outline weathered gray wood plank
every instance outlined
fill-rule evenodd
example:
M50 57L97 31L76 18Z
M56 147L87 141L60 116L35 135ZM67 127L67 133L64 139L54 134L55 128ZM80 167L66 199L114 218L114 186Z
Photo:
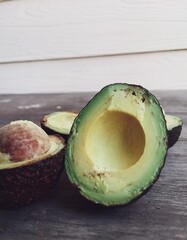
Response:
M187 239L187 159L186 155L187 145L187 91L178 92L174 91L170 92L165 91L163 92L155 92L164 108L168 113L180 115L184 121L183 131L179 142L172 148L168 152L165 166L158 181L148 193L136 202L128 206L124 207L107 208L95 205L89 202L80 196L76 189L72 187L64 173L56 188L50 193L48 197L28 206L15 210L0 210L0 239L13 240L28 239L48 240L59 239L117 239L144 240ZM43 115L56 110L62 110L79 111L93 95L93 93L77 94L28 95L4 95L0 96L0 125L2 126L12 120L19 119L29 119L37 123Z

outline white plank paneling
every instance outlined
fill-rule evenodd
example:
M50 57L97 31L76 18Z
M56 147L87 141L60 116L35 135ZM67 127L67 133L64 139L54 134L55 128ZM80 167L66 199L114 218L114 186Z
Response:
M82 59L64 60L52 61L5 64L0 64L0 93L37 93L56 92L89 91L97 91L104 86L110 83L119 82L125 82L139 84L149 89L180 89L187 88L187 51L178 51L174 52L156 53L118 56L114 57L106 57Z
M109 55L127 53L170 50L173 49L187 49L187 1L183 0L109 0L97 0L93 1L81 0L15 0L0 2L0 62L7 62L48 59L57 59L104 55Z

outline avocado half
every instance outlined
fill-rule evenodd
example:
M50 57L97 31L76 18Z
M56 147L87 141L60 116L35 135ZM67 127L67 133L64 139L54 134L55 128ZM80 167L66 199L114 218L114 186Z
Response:
M70 131L70 130L75 119L78 114L73 112L61 111L63 112L54 112L50 114L46 115L41 119L40 123L43 130L48 134L59 134L63 137L65 141L67 141Z
M171 148L178 140L182 130L183 121L182 120L180 117L171 115L165 115L166 123L167 121L168 137L168 147Z
M44 154L40 157L22 161L20 162L9 162L3 161L0 164L0 207L7 208L13 208L28 204L34 201L48 193L50 189L54 186L59 178L64 166L64 141L61 137L57 136L49 136L50 140L50 149Z
M54 112L50 114L44 116L41 120L41 127L49 134L60 134L66 141L67 142L70 131L73 123L78 114L77 113L69 112L65 112L61 111L63 112ZM165 115L166 124L168 132L168 148L172 147L178 140L181 133L183 123L181 118L177 116L169 115Z
M65 155L65 168L70 181L79 188L81 194L88 199L96 203L108 206L119 205L125 205L138 198L149 189L158 178L161 170L164 165L168 147L167 142L167 130L165 118L161 107L156 97L147 90L140 86L117 83L105 87L97 94L93 98L83 109L76 118L71 129Z

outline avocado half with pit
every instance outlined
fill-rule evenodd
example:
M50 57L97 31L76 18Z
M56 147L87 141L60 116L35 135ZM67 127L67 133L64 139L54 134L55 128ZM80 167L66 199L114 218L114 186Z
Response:
M50 114L44 116L41 120L41 127L49 134L59 134L67 141L73 123L78 114L77 113L60 111L62 112L54 112ZM168 132L168 148L172 147L178 140L180 136L182 129L182 127L183 123L181 118L177 116L169 115L165 115L166 124Z
M81 194L88 199L96 203L108 206L119 205L125 205L138 198L150 188L158 178L165 161L168 147L167 142L167 130L165 117L158 101L149 91L140 86L116 83L105 87L97 94L93 98L78 115L72 126L65 154L65 168L70 181L79 188Z
M64 167L64 140L58 136L48 136L43 130L33 123L29 121L24 121L20 120L11 123L0 128L0 207L9 208L13 208L28 204L47 194L54 186L58 180Z

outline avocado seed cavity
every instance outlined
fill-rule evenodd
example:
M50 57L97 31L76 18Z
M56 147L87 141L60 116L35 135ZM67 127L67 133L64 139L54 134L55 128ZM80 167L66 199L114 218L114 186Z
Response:
M10 123L1 128L0 129L0 162L4 161L15 162L19 162L39 157L41 156L49 150L50 146L50 141L48 136L42 129L32 122L31 121L23 120L19 120Z
M115 111L106 111L91 127L88 133L88 136L86 140L86 147L87 153L90 158L100 171L110 171L117 170L126 169L134 165L139 160L142 155L144 151L145 143L145 136L144 131L138 120L134 117L126 113ZM106 151L103 151L103 146L105 147Z

